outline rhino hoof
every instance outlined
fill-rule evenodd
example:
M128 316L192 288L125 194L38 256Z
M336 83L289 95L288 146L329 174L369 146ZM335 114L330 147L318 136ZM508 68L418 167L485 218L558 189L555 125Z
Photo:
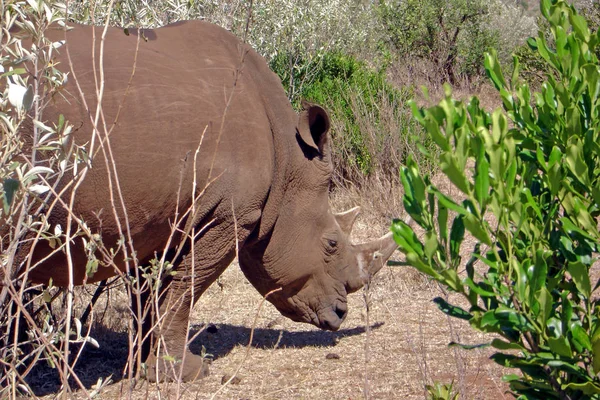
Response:
M210 360L197 355L193 354L188 351L185 356L184 364L178 361L173 362L162 359L157 360L155 356L150 356L146 362L146 372L145 377L150 382L155 382L176 381L180 379L185 382L197 380L208 376Z

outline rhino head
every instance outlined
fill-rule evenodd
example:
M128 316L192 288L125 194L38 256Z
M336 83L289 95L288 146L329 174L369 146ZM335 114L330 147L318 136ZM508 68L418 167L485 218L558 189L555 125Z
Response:
M326 330L338 330L347 313L347 295L363 287L375 273L380 270L397 247L391 233L370 243L354 244L350 241L350 233L359 211L358 207L342 213L332 213L329 204L329 191L333 169L331 164L328 134L330 123L326 112L321 107L305 105L305 109L299 116L296 131L296 147L291 150L289 165L285 166L286 176L283 180L287 184L281 189L272 189L277 211L276 217L269 216L269 206L265 210L265 218L274 221L267 231L258 235L264 238L241 248L239 260L241 268L248 279L263 295L277 288L283 289L273 293L267 298L283 315L295 321L310 323Z

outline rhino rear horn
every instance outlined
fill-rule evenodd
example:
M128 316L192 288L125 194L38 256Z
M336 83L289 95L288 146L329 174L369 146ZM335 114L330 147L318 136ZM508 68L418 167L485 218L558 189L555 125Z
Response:
M355 222L357 217L360 213L360 208L358 206L344 212L333 214L336 220L341 229L345 234L349 236L351 234L352 228Z

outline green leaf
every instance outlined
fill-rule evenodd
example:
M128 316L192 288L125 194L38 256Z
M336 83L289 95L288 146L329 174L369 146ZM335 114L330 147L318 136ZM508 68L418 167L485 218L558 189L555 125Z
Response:
M3 183L3 199L4 213L8 214L16 193L20 185L18 180L10 178L6 178Z
M497 89L507 88L501 68L497 58L497 54L495 50L491 49L490 53L486 53L484 57L484 62L485 70Z
M545 286L546 279L547 277L548 267L542 250L541 249L536 252L534 259L534 264L530 267L531 273L527 273L530 277L531 290L532 294L538 292L541 288Z
M431 138L439 148L445 151L451 151L451 147L448 140L441 130L438 122L434 118L429 109L422 120L425 128L429 134Z
M571 235L575 233L593 241L594 239L589 233L581 229L577 226L567 217L564 217L560 219L564 232L568 234L569 235Z
M590 338L585 330L582 326L577 323L572 325L571 329L571 333L574 341L578 344L583 348L587 350L592 350L592 346Z
M579 139L577 143L572 145L567 148L566 161L569 168L576 178L580 181L585 185L589 186L590 184L588 173L588 168L584 161L583 156L583 144Z
M465 278L464 283L473 291L479 295L485 297L495 297L496 295L495 293L487 290L478 285L470 278Z
M427 258L428 259L432 259L434 254L438 249L439 244L437 239L437 235L432 231L428 231L430 232L426 232L425 237L424 253Z
M518 79L520 66L518 57L515 55L513 55L513 72L511 78L511 88L515 88L518 82Z
M577 289L587 298L585 299L590 299L591 293L591 284L588 267L581 262L577 261L578 262L570 262L568 265L568 271L576 285Z
M440 203L438 198L438 224L440 236L441 240L446 243L448 239L448 209Z
M497 349L502 350L518 350L526 353L526 349L522 346L515 342L507 342L500 339L493 339L491 343L491 346Z
M451 347L458 347L467 350L480 349L485 348L490 346L490 343L485 343L472 345L468 345L462 344L455 342L450 342L448 346Z
M590 32L588 28L587 23L584 17L571 13L569 15L569 19L574 31L577 35L580 40L587 43L590 39Z
M546 319L546 325L548 330L552 335L552 337L557 338L563 335L562 321L555 317L551 317Z
M592 363L595 374L598 375L600 372L600 329L596 327L596 330L592 338Z
M434 269L429 265L425 263L421 257L414 253L406 253L406 261L411 265L421 272L437 280L442 280L442 276Z
M569 329L572 318L573 312L573 307L569 298L569 292L565 290L561 294L561 301L562 311L561 315L562 331L566 333Z
M459 214L467 214L468 212L467 210L458 204L452 199L447 196L434 187L428 187L430 192L434 193L439 202L442 206Z
M450 304L440 297L436 297L433 301L438 307L441 311L450 316L453 317L469 321L473 317L470 313L459 307Z
M465 228L462 216L457 216L454 220L452 225L450 237L450 254L451 260L456 259L460 257L460 251L461 245L464 239Z
M455 186L465 194L469 195L471 190L470 191L470 186L463 169L459 168L458 162L456 158L451 152L445 153L439 158L441 159L440 168L443 172L450 180Z
M570 345L568 341L565 337L561 337L557 338L548 338L548 344L552 352L560 356L566 357L568 358L572 357L572 351Z
M470 214L466 214L464 217L464 224L468 231L476 238L483 243L487 244L487 245L491 246L492 244L491 240L481 221L474 216L476 215Z
M569 383L562 386L563 389L570 389L576 391L581 392L586 395L591 396L591 395L600 394L600 385L594 382L590 382L580 383Z
M26 73L27 72L25 68L15 68L11 70L4 73L0 75L0 78L15 75L21 75Z
M487 312L483 315L481 323L482 327L490 326L505 329L507 328L519 331L527 331L531 330L531 326L523 316L515 310L501 306L501 307Z
M547 322L551 315L553 307L553 300L552 296L546 287L542 287L538 293L536 299L539 304L539 309L537 317L536 315L536 320L540 326L546 326Z
M485 151L484 146L481 145L475 168L475 197L479 204L481 210L485 210L485 207L488 199L490 182L489 181L489 163L485 156Z
M444 279L442 283L443 283L451 289L459 293L464 293L464 288L462 284L461 280L458 274L455 270L451 269L444 269L441 273Z
M423 246L411 227L402 220L395 220L391 228L395 241L399 245L401 250L406 253L413 253L421 258L424 255Z

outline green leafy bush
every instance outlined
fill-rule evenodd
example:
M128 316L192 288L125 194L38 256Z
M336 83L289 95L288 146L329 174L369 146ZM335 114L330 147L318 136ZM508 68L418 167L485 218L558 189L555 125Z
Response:
M600 41L598 33L591 34L586 22L572 6L561 0L542 0L541 11L549 24L555 48L542 36L529 40L530 47L544 60L548 73L539 93L531 93L528 83L519 83L517 58L511 81L505 80L495 52L486 55L485 69L502 97L504 109L488 113L480 107L476 97L466 104L452 99L449 88L438 106L420 110L414 107L414 114L440 149L439 165L442 172L461 193L462 201L450 198L433 184L428 176L422 176L416 164L410 160L401 173L406 194L403 199L406 210L425 232L422 240L405 222L397 221L391 226L396 239L411 265L464 297L469 306L466 310L439 298L435 300L444 313L468 321L474 329L498 335L488 345L497 351L491 358L502 366L519 369L521 373L504 376L514 394L521 399L600 399L600 300L593 294L600 284L591 280L590 269L597 260L600 242L598 219L600 212L600 67L595 51ZM461 249L467 232L476 239L467 264L461 262Z
M490 27L488 1L474 0L395 0L393 1L381 1L379 9L382 23L385 28L390 45L403 57L408 56L432 60L441 78L456 84L459 75L482 75L481 65L484 51L498 43L499 33Z
M365 64L348 55L337 52L323 52L312 58L301 59L282 53L273 58L270 67L281 77L282 82L294 106L299 107L302 100L323 104L330 111L333 122L332 134L335 145L333 157L336 163L336 173L340 181L349 180L356 182L362 177L377 173L390 177L395 177L401 162L405 160L406 149L405 142L410 140L410 130L419 131L419 127L410 120L407 102L412 93L410 89L398 90L387 82L384 71L374 71Z

